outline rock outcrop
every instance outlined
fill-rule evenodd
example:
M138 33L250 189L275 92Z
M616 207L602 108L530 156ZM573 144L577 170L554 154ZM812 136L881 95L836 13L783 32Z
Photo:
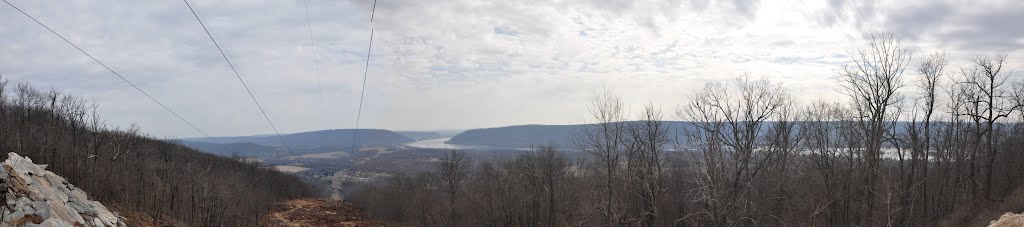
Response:
M1024 226L1024 214L1016 214L1008 212L1004 214L997 220L991 221L989 227L1017 227Z
M99 202L89 200L85 192L68 183L64 178L44 169L46 165L33 164L31 159L11 152L8 157L0 166L0 194L6 201L0 205L0 211L3 215L0 227L15 226L114 226L122 227L126 226L124 218L109 210Z

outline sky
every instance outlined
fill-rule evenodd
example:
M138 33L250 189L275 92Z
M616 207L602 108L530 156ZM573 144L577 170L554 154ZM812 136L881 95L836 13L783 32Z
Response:
M930 52L945 51L951 55L953 70L966 65L971 57L1006 52L1010 68L1017 69L1024 63L1024 1L903 0L898 1L789 0L767 1L748 0L634 1L597 0L523 1L493 0L378 0L371 25L372 0L311 1L196 0L191 3L282 133L354 127L372 27L373 35L360 128L403 130L465 129L525 124L572 124L586 121L587 106L596 89L613 90L633 111L650 102L669 114L686 102L688 96L708 82L733 80L744 73L778 82L802 102L841 99L836 83L837 71L850 61L848 52L864 46L870 34L897 34L912 51L915 62ZM209 134L216 136L266 134L273 131L183 1L48 1L8 0L72 41ZM164 138L195 137L200 134L55 36L5 4L0 4L0 76L15 83L26 82L43 89L55 89L99 103L99 114L113 126L126 127L134 123L151 135ZM307 27L306 3L312 35Z

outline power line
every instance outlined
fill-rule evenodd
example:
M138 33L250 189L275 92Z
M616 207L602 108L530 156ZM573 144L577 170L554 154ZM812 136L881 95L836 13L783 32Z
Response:
M313 63L314 69L314 74L317 82L317 86L320 94L320 100L321 108L324 120L324 124L329 130L329 118L327 112L324 91L319 74L315 39L314 41L313 31L311 26L309 10L308 4L309 0L304 0L305 11L306 15L307 26L310 40L312 48Z
M273 123L264 109L255 97L255 96L251 90L244 81L236 68L231 62L219 44L214 38L209 30L205 25L196 12L191 6L187 0L183 0L202 27L211 40L215 45L218 50L224 59L228 64L238 80L239 80L262 114L270 125L285 147L290 154L294 154L294 153L288 144L280 133L275 124Z
M352 151L355 152L358 147L357 134L358 136L359 125L365 92L369 63L370 65L370 56L372 48L373 35L374 31L373 20L375 14L375 10L376 0L374 0L373 5L371 10L370 27L371 34L370 35L365 67L364 68L364 74L361 91L359 103L357 111L357 117L353 134L353 146Z
M6 0L2 0L7 4L46 29L67 43L106 69L110 72L154 102L191 127L212 141L219 142L196 126L182 117L177 113L131 82L124 77L122 75L106 65L96 58L49 27Z

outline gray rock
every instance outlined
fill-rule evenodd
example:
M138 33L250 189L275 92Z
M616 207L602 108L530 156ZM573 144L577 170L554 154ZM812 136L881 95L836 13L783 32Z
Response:
M122 227L126 226L124 218L118 214L109 210L105 206L98 202L90 200L84 192L70 184L62 177L45 170L46 165L33 164L30 158L20 156L13 152L8 154L8 159L0 163L0 192L6 192L4 198L6 202L0 204L0 213L4 214L0 227L12 226L16 223L25 223L24 226L111 226Z

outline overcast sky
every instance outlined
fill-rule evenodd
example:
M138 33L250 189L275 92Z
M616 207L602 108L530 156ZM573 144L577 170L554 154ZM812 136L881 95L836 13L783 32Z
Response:
M916 51L914 60L931 51L944 50L953 55L953 68L962 66L973 55L1008 51L1012 69L1024 64L1024 1L934 1L750 0L636 1L594 0L531 1L489 0L380 0L376 6L373 44L361 127L409 130L477 128L524 124L571 124L583 121L592 92L603 86L616 91L634 110L650 101L670 113L686 100L688 94L708 81L725 81L746 73L780 82L802 100L836 99L836 70L848 61L847 52L864 44L866 36L875 33L895 33ZM325 104L321 106L303 1L196 1L192 3L283 133L334 128L350 128L354 125L371 26L369 22L372 0L342 1L308 1ZM269 133L273 132L182 1L47 1L9 0L85 49L213 136ZM139 124L145 132L162 137L191 137L200 135L110 73L10 7L0 3L0 73L8 80L61 90L99 102L103 118L115 125Z

